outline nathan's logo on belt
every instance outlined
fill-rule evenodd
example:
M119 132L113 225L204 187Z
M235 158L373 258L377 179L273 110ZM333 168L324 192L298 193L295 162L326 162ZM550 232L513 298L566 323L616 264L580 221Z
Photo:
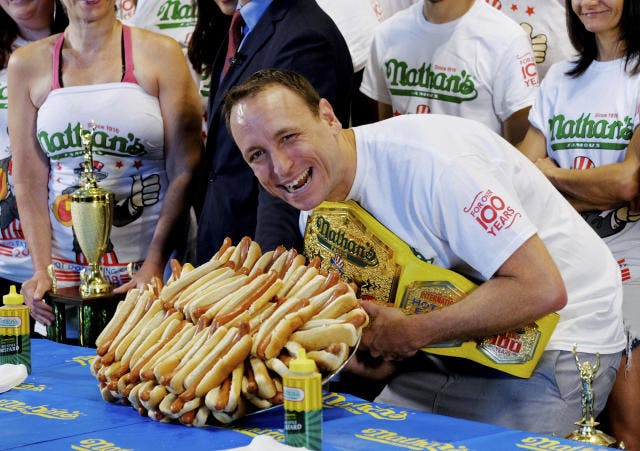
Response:
M449 102L458 103L474 100L478 95L472 74L466 70L449 67L445 67L423 63L420 67L410 69L406 62L392 58L385 63L386 75L392 95L428 98Z
M350 262L360 267L374 266L378 266L378 259L375 251L371 246L360 244L355 240L349 237L344 231L333 229L330 222L323 216L316 216L317 238L318 242L330 250L339 253Z
M634 126L631 116L625 116L623 120L618 119L614 113L596 113L592 119L591 113L583 114L576 118L568 118L561 114L555 115L549 119L549 123L551 147L553 151L578 148L612 150L625 150L632 135ZM565 142L556 142L563 139Z
M81 125L78 121L74 126L70 122L65 129L51 134L45 130L38 131L37 138L41 147L50 159L57 160L62 158L83 156L83 150L81 136ZM98 126L99 129L94 132L92 142L94 153L100 155L107 154L111 155L140 156L145 155L147 152L139 137L137 137L130 133L125 136L120 136L116 134L119 130L109 126Z
M478 192L474 198L470 206L464 208L463 211L471 215L482 227L488 234L495 236L501 231L510 228L518 217L523 216L512 207L506 204L502 198L490 190Z
M195 25L197 16L197 6L190 1L182 2L178 0L169 0L158 8L157 18L161 22L157 24L159 29L179 28L193 26Z

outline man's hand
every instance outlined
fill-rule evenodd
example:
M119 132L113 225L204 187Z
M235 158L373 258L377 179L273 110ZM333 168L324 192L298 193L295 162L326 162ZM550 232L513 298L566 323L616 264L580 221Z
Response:
M360 303L370 316L370 325L364 329L360 347L369 351L370 355L374 358L380 357L385 360L390 361L398 361L413 356L421 346L412 343L411 336L411 330L412 320L410 315L406 315L398 308L382 306L370 301L364 301Z
M396 363L379 358L373 359L368 352L361 347L356 352L355 356L349 360L345 368L345 370L352 373L372 380L381 381L389 378L396 370Z
M146 260L138 271L133 274L132 279L128 282L112 290L114 294L125 293L130 289L136 288L140 289L144 289L145 284L151 282L154 277L158 277L162 282L163 278L163 268L150 262L150 260Z
M37 321L45 325L50 326L53 322L55 318L52 307L43 300L44 295L52 288L53 284L46 270L40 270L35 272L33 276L22 284L21 293L23 295L25 304L30 307L30 315Z

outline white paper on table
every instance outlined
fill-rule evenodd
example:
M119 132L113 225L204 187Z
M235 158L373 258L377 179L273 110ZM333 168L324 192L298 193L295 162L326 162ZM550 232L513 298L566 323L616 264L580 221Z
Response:
M300 451L311 451L307 448L299 447L293 447L279 442L269 436L263 435L258 435L252 440L250 444L246 446L229 449L226 451L248 451L252 450L259 451L293 451L291 450Z
M26 366L23 364L2 364L0 367L0 394L11 389L25 380L28 374Z

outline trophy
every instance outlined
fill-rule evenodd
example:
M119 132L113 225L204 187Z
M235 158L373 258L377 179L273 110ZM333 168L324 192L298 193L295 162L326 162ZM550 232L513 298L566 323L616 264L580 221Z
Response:
M579 427L565 438L607 447L613 445L616 441L616 439L601 431L595 428L599 423L595 421L593 412L594 400L595 395L593 391L592 384L599 369L600 365L600 356L598 352L596 355L596 362L593 364L587 361L581 363L578 357L577 350L575 343L572 350L580 376L581 382L581 410L582 416L581 420L575 423Z
M84 158L84 168L80 188L71 194L71 210L73 229L80 247L88 262L88 269L83 269L80 274L80 284L79 291L83 299L102 297L111 293L111 287L109 283L104 277L101 270L100 261L107 247L113 218L114 200L114 194L98 186L97 180L93 171L93 160L92 147L95 124L92 120L90 124L91 131L80 129Z

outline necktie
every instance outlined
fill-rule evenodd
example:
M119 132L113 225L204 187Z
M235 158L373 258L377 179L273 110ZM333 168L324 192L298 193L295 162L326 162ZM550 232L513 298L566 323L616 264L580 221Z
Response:
M235 56L242 40L242 28L245 23L240 13L240 9L236 9L233 15L229 30L228 46L224 64L221 76L221 80L224 78L230 66L230 62Z

